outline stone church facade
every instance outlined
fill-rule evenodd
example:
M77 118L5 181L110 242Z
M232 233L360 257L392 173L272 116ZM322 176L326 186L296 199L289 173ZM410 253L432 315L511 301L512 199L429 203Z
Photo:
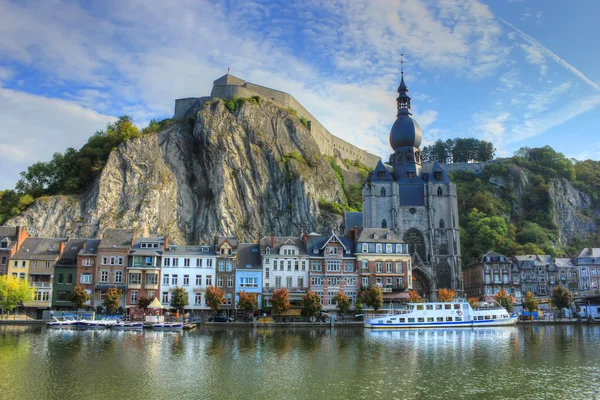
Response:
M398 92L398 115L390 133L390 144L394 152L390 156L388 164L379 163L366 179L362 190L363 208L363 228L390 228L409 246L409 252L413 259L413 287L432 300L436 300L438 288L450 288L456 291L457 296L462 296L463 289L456 187L439 163L434 164L430 172L423 172L420 149L422 134L419 125L412 118L408 89L402 77Z

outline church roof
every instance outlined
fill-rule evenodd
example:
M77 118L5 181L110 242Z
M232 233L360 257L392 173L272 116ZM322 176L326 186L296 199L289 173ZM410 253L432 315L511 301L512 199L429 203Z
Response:
M401 147L420 147L422 140L422 134L421 129L417 122L408 114L400 114L394 123L390 132L390 145L394 151Z
M393 177L391 173L387 169L384 165L380 159L375 169L371 171L367 179L367 182L393 181Z
M437 161L433 164L431 171L427 176L427 180L430 182L446 183L450 183L450 179L445 171Z

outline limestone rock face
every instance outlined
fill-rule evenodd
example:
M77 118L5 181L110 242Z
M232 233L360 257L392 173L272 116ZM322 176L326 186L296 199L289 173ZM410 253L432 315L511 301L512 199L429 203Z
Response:
M585 209L590 210L592 205L592 201L588 195L576 189L570 182L563 178L551 180L549 187L549 192L554 204L554 219L558 227L559 239L562 243L567 243L576 237L581 237L587 234L596 232L598 228L597 224L592 216L587 216L582 213ZM594 213L598 214L597 209Z
M241 241L253 241L264 235L299 235L303 232L320 231L341 226L341 216L320 211L319 200L344 203L344 192L327 159L320 154L316 143L297 117L265 101L258 104L246 103L233 113L220 101L205 104L194 118L177 121L163 131L126 142L112 152L102 173L85 194L78 196L54 196L39 199L21 215L9 221L10 225L24 224L33 235L52 237L98 237L109 227L135 227L141 235L158 234L168 236L181 244L210 241L215 235L236 235Z

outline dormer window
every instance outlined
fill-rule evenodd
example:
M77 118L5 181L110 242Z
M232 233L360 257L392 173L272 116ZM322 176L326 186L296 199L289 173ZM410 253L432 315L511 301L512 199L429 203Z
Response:
M379 171L378 174L378 178L380 179L384 179L385 175L385 172L383 171Z
M368 245L367 243L363 243L362 246L362 252L364 253L368 253Z
M386 240L390 240L390 234L388 234L390 233L386 234L386 238L385 236Z
M413 157L413 153L410 151L409 150L406 154L406 160L409 161L409 162L414 160Z
M313 253L316 254L318 254L319 250L318 251L318 247L315 246L313 249Z
M442 172L440 171L435 171L434 174L434 179L438 181L442 181Z
M374 233L373 235L373 239L377 240L378 238L378 237L377 233Z

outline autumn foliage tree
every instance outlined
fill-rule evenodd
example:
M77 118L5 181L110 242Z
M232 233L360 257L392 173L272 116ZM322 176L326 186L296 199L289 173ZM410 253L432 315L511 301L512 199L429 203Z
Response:
M311 317L318 316L322 309L321 300L320 296L316 293L309 290L303 297L303 306L302 313L307 316Z
M284 313L290 309L291 305L289 299L289 292L286 287L281 289L275 290L272 295L270 302L271 302L273 312L276 314L280 314Z
M570 304L572 303L573 297L571 293L568 289L563 286L558 286L553 289L551 296L552 306L559 311L565 308L569 308Z
M476 308L480 307L479 301L478 301L477 297L470 297L469 296L468 301L472 308Z
M523 301L523 305L525 309L531 313L537 310L538 308L538 303L533 294L529 291L528 291Z
M409 293L408 302L413 303L420 303L425 301L426 300L422 297L420 295L417 290L409 290L408 295Z
M455 295L455 291L451 289L443 288L438 290L438 299L443 302L452 302L454 299Z
M219 288L211 285L207 287L205 298L206 303L210 308L214 312L218 311L220 305L226 303L224 292Z
M343 315L349 311L351 306L351 302L349 298L345 293L345 292L341 290L333 297L333 301L337 303L337 307L340 312L341 315Z
M143 296L138 299L137 306L140 310L144 310L144 312L146 312L148 307L151 303L153 299L154 298L150 299L148 297L144 296Z
M74 305L75 309L79 309L84 308L86 302L90 300L91 296L84 288L77 284L72 292L69 296L69 301Z
M112 286L114 287L109 287L104 296L103 306L107 309L107 314L112 314L119 309L123 293L119 288Z
M241 309L248 313L252 313L254 310L258 309L258 298L256 293L248 293L244 291L240 291L238 294L239 298L238 305Z
M504 290L506 289L502 289L494 295L494 300L503 307L510 313L512 313L514 306L513 300L511 296Z
M370 288L363 292L363 298L364 302L367 306L372 308L376 312L383 307L383 293L382 288L376 285L370 286Z

